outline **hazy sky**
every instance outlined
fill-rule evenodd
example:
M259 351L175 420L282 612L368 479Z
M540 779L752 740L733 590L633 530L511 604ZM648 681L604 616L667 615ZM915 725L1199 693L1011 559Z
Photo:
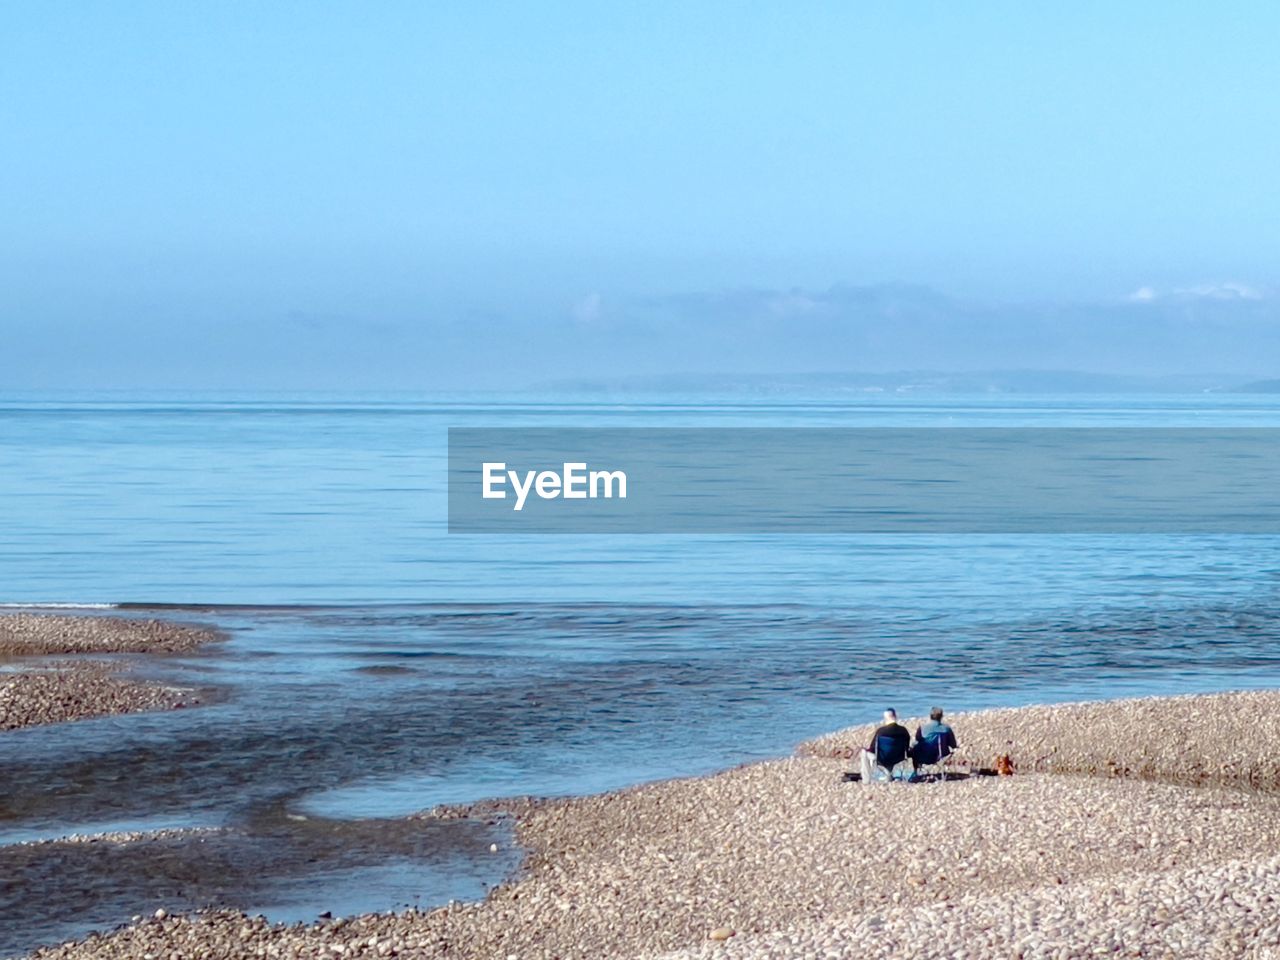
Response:
M734 333L733 296L831 298L831 290L908 284L957 299L957 324L997 315L1017 340L1018 317L1077 316L1092 305L1121 317L1163 310L1185 324L1192 301L1240 302L1251 331L1280 323L1269 304L1280 284L1280 7L1272 3L646 3L627 6L594 3L99 3L14 0L0 9L0 334L25 362L5 372L9 385L38 386L77 376L94 385L146 374L198 384L482 385L594 366L623 369L660 312L666 337L643 368L715 368L717 347L683 358L678 326ZM774 331L748 368L784 353L784 366L912 366L911 353L867 360L857 336L830 319L826 327ZM988 365L1061 365L1052 353L1001 352L998 336ZM1239 344L1236 354L1262 373L1280 361ZM596 353L574 353L582 326L598 341ZM884 319L854 312L854 325Z

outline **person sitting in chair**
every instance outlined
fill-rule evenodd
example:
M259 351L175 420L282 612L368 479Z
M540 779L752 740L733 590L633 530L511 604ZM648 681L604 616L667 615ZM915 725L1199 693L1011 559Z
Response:
M877 768L883 768L892 780L895 775L905 776L910 761L909 757L911 737L907 728L898 723L896 711L889 707L883 714L884 724L875 731L869 747L863 751L861 759L861 774L863 783L869 783L874 779Z
M918 727L915 734L916 742L912 750L912 758L916 766L938 763L954 752L958 745L955 735L951 727L942 721L944 711L938 707L933 707L930 712L930 720Z

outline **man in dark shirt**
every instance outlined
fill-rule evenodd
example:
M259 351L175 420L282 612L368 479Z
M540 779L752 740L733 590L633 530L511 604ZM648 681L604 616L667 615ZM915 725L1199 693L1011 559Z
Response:
M894 761L889 772L891 780L895 775L904 776L909 772L910 762L908 756L912 737L906 727L898 723L896 711L892 708L885 710L883 717L884 723L875 731L868 749L863 752L861 760L862 782L867 783L874 779L877 766L877 747L881 737L890 739L888 754Z

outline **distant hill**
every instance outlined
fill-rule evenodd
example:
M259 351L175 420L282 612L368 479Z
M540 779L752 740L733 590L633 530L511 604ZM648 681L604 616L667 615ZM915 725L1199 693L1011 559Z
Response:
M1230 388L1227 392L1240 393L1262 393L1267 394L1280 393L1280 379L1265 380L1253 381L1248 383Z

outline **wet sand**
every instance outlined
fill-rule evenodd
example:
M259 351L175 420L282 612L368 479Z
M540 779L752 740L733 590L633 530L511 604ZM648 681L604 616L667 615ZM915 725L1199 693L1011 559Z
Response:
M112 934L39 952L42 957L395 956L475 958L932 957L1080 957L1104 954L1163 957L1263 957L1280 948L1280 790L1280 693L1244 693L993 711L952 717L965 755L980 766L1007 751L1017 766L1016 775L927 784L864 785L842 781L849 754L869 737L871 727L853 728L804 744L796 757L586 798L495 803L435 812L438 816L484 818L511 812L527 854L523 872L481 902L395 915L373 914L309 926L279 927L229 911L148 919Z
M128 665L99 659L46 659L50 657L76 657L112 654L168 654L188 651L222 637L218 632L205 627L161 621L95 616L51 615L16 613L0 615L0 664L11 668L0 675L0 731L107 715L185 707L200 702L196 692L132 680L119 675Z

